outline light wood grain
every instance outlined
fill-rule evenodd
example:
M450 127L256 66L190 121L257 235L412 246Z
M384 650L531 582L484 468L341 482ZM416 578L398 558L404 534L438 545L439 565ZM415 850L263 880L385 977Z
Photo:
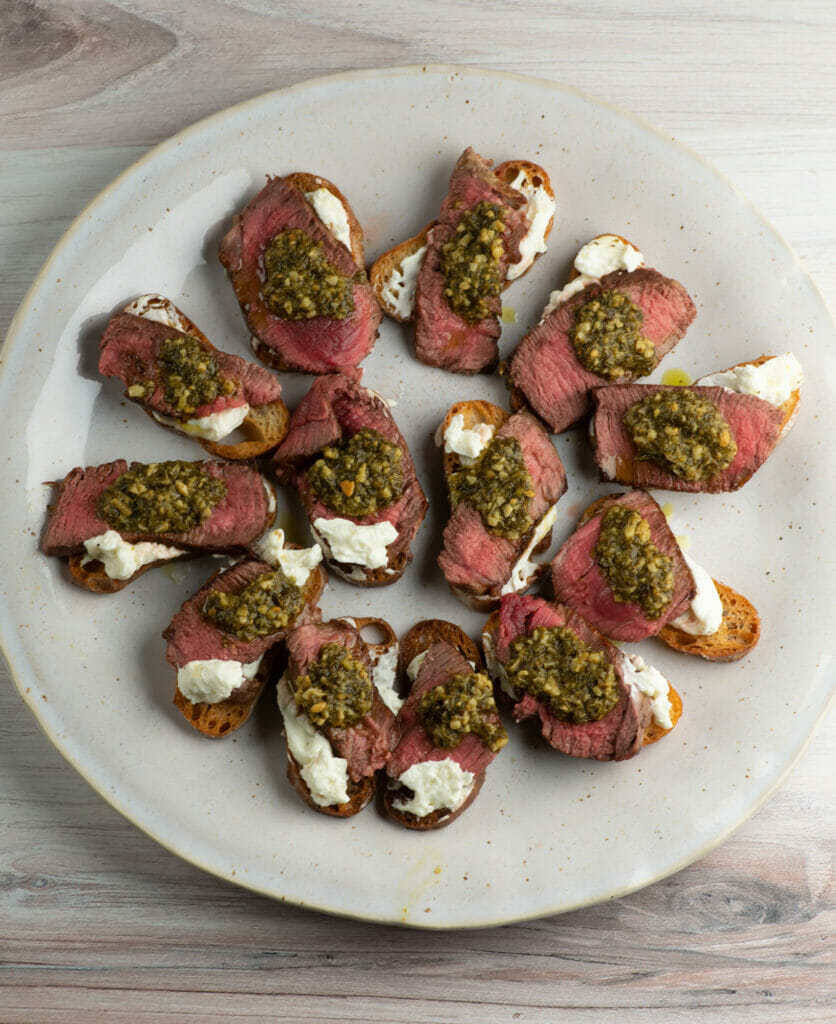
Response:
M278 904L209 877L160 848L101 801L52 749L0 669L0 1022L316 1021L493 1022L821 1022L834 1020L834 759L836 723L832 714L779 794L723 846L690 868L637 894L560 917L484 931L434 934L339 920ZM713 161L769 216L795 247L831 304L836 306L836 194L836 67L836 7L828 1L674 4L514 2L510 0L411 4L322 2L40 3L5 0L0 15L0 336L48 252L83 205L150 146L198 118L271 88L346 68L445 61L516 70L564 81L642 114Z

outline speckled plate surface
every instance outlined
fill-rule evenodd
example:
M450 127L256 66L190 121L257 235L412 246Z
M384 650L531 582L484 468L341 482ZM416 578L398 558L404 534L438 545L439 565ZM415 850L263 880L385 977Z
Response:
M0 380L2 468L7 542L0 550L3 644L21 693L58 749L109 802L158 841L208 871L282 900L361 918L431 927L480 926L563 911L645 886L705 854L745 820L781 782L807 741L833 690L829 639L834 630L834 558L826 539L833 496L834 329L821 298L787 246L737 191L701 159L635 118L553 83L469 69L429 67L363 72L314 81L252 100L200 123L156 148L103 192L66 233L24 301L9 333ZM516 728L473 807L448 830L423 835L403 831L370 808L348 822L324 818L301 806L286 782L280 717L268 695L247 727L227 741L209 742L187 728L171 704L174 682L159 635L173 613L214 567L207 559L189 564L184 577L153 571L114 597L96 597L69 584L64 564L37 554L50 481L73 467L117 458L199 457L201 449L156 427L95 374L97 340L110 313L140 292L159 291L176 301L222 349L247 354L247 333L215 252L230 215L261 187L266 172L316 171L335 181L350 199L366 232L370 258L433 219L456 157L468 143L493 159L531 158L549 169L559 204L549 253L503 296L518 320L503 327L503 352L536 320L550 290L564 282L577 247L600 231L623 233L643 250L648 264L685 283L700 312L687 338L662 365L697 376L766 353L794 350L808 374L798 424L752 481L733 496L662 495L691 554L715 576L750 597L761 613L764 637L751 657L734 665L713 665L675 654L654 640L638 646L643 656L667 675L684 697L684 717L674 733L625 764L598 764L564 758ZM333 582L324 601L325 614L383 615L401 632L422 616L447 616L477 636L483 619L453 600L434 565L445 507L432 433L452 401L478 397L505 400L498 378L465 378L422 367L412 358L407 330L387 320L365 370L365 381L392 401L432 504L409 573L393 588L369 592ZM597 483L585 438L575 430L555 440L571 484L559 507L554 547L567 536L584 505L609 489ZM285 378L285 396L292 407L310 380ZM289 526L296 508L290 495L280 504L279 521Z

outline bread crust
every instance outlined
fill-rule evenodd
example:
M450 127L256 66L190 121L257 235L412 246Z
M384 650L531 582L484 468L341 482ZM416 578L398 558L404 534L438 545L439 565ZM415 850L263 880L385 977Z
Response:
M324 188L337 198L346 211L349 225L350 244L348 247L358 267L363 268L365 264L364 242L362 228L348 200L335 184L324 177L306 172L295 172L284 176L284 180L299 189L303 194Z
M101 561L94 559L84 562L85 555L79 553L70 555L68 561L72 582L98 595L109 595L119 592L147 571L185 559L198 557L198 552L183 551L182 555L169 559L163 559L145 564L126 580L114 579L108 576Z
M232 461L249 460L269 452L283 440L287 432L290 418L288 409L282 399L261 406L251 406L239 429L247 440L232 444L197 437L158 419L150 409L130 397L126 392L125 397L141 407L154 423L181 436L193 439L212 455ZM219 351L209 340L203 331L172 301L161 295L147 295L135 300L124 308L124 312L133 313L140 302L147 309L164 311L174 329L197 338L215 353Z
M705 636L693 636L671 625L664 626L658 635L659 639L678 652L698 656L711 661L731 662L741 659L754 648L760 638L760 621L757 611L748 599L720 582L714 580L723 608L723 616L720 627L715 633Z

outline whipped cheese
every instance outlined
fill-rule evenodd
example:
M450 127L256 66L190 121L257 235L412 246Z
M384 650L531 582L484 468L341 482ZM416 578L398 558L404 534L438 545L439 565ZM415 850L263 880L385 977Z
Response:
M696 586L696 593L690 606L680 615L671 621L671 625L691 635L711 635L719 629L723 616L723 606L717 589L710 575L682 550L683 557L693 576Z
M526 171L522 169L511 183L511 187L519 191L526 197L527 203L526 211L527 229L519 244L520 259L517 263L509 265L506 276L509 281L521 276L532 264L538 254L546 252L546 231L555 211L556 202L543 185L535 185L530 179Z
M388 560L387 546L395 541L398 535L397 530L391 522L383 521L373 524L360 525L343 518L326 519L321 517L313 521L312 528L314 533L325 552L338 562L363 566L370 569L375 569L386 565Z
M783 404L795 390L799 389L804 379L802 366L791 352L767 360L759 365L742 365L701 378L696 383L701 386L719 386L738 393L753 395L762 399L777 407Z
M153 562L173 559L185 554L182 549L151 542L127 543L116 530L109 530L104 533L88 539L83 543L87 553L82 559L82 566L95 559L101 562L108 577L117 580L126 580L133 576L140 568Z
M634 654L626 655L623 665L624 678L628 685L635 686L644 694L650 698L653 719L661 728L670 729L673 725L671 718L671 705L669 697L669 684L659 671L644 662L640 656Z
M427 251L427 246L423 245L406 257L397 265L393 267L380 292L381 299L399 316L406 320L411 319L413 314L417 279Z
M396 715L404 703L403 699L398 694L396 690L396 680L399 655L399 649L397 644L386 649L375 658L374 653L370 651L372 665L373 683L385 705Z
M283 717L288 749L300 767L300 774L309 788L312 800L319 806L327 806L348 802L348 783L347 760L335 756L330 743L322 733L318 732L305 714L299 711L285 675L277 683L277 701Z
M590 241L579 250L574 262L574 267L580 276L569 282L563 289L552 292L543 313L543 319L555 309L590 284L597 283L604 275L620 270L632 271L644 265L644 257L638 249L614 235L602 235Z
M124 312L163 324L185 334L189 334L194 327L176 308L172 302L164 296L154 293L149 293L139 297L124 308Z
M157 421L188 435L215 442L224 438L240 427L250 412L250 405L245 402L240 405L233 406L216 413L183 421L165 415L152 410L152 414Z
M316 214L333 235L350 250L351 246L351 237L348 213L343 203L331 192L326 188L320 188L310 192L304 193L307 200L313 207Z
M473 773L464 770L452 759L446 758L442 760L421 762L412 766L399 776L398 781L415 793L411 800L396 801L393 806L396 810L423 817L437 810L448 809L452 812L458 809L465 801L472 791L475 777Z
M436 436L436 443L440 445L443 440L444 452L453 453L459 455L462 465L471 465L491 441L497 428L493 425L485 423L477 423L471 428L464 428L464 416L461 412L453 416L441 439Z
M557 515L557 506L553 505L545 513L533 531L531 539L513 568L510 578L500 591L502 596L512 593L518 593L524 590L532 576L539 567L538 563L532 561L531 556L534 550L553 526Z
M254 678L260 668L262 657L253 662L245 663L234 660L209 659L192 661L179 668L177 674L177 686L185 698L193 703L204 703L214 704L227 699L235 689Z
M415 682L421 666L427 654L427 650L421 652L412 659L406 669L406 673L409 680L413 683Z
M304 587L310 574L322 561L322 550L319 544L299 550L285 548L285 535L283 529L274 529L266 534L255 546L255 552L263 561L275 567L280 567L285 575L298 587Z

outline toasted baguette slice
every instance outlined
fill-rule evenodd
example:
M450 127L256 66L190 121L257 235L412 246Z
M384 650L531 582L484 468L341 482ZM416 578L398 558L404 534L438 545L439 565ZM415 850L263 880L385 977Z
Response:
M155 561L144 565L128 578L123 580L112 578L106 574L103 563L95 558L85 562L83 554L77 553L69 556L68 560L70 573L74 583L100 595L109 595L119 592L147 571L152 569L170 564L176 561L198 557L199 552L188 551L184 550L181 555L174 558Z
M725 585L714 580L723 608L723 617L719 629L713 634L705 636L693 636L671 625L664 627L657 636L670 647L682 653L699 656L708 660L728 662L738 660L750 652L758 642L760 634L760 619L754 606L744 597Z
M372 265L369 276L379 303L386 314L399 322L408 322L414 319L414 298L415 282L421 264L414 262L409 265L409 272L405 273L404 262L417 253L427 245L429 233L437 222L431 222L417 234L384 252ZM554 195L548 174L540 165L524 160L507 161L497 167L495 173L506 183L510 184L523 173L526 190L543 189L553 201ZM552 229L554 219L552 215L544 229L543 238L547 239ZM515 280L523 276L543 253L536 253L529 265ZM501 285L504 291L513 281L506 278Z
M371 569L361 566L354 566L347 568L345 564L326 556L326 562L330 571L347 582L359 587L368 588L387 586L397 581L407 569L411 559L406 552L402 552L390 558L388 564L375 569Z
M227 443L199 438L157 418L150 409L143 408L147 415L156 423L182 436L192 437L207 451L216 456L234 461L252 459L276 447L287 433L289 422L289 412L284 402L280 399L273 403L251 407L239 430L248 440L235 443ZM170 300L161 295L149 294L140 297L125 307L124 312L153 319L164 319L169 326L180 332L197 338L213 350L218 351L196 324Z
M671 729L666 729L660 725L652 718L645 730L643 738L643 745L647 745L657 741L674 729L682 714L682 701L679 694L669 683L668 696L671 707L670 716L672 724Z
M265 653L255 679L258 684L245 702L237 702L229 699L212 704L204 702L191 703L176 687L173 702L191 726L209 738L222 738L234 732L247 721L267 682L277 661L277 652L280 648L278 644ZM327 573L321 565L311 571L303 589L304 608L317 604L327 583ZM206 582L208 583L224 570L219 570ZM288 547L299 547L289 543Z
M351 253L355 262L360 268L364 267L365 261L363 233L361 226L349 202L342 192L330 181L321 176L303 172L296 172L285 176L284 180L299 189L306 194L315 192L323 188L332 194L344 208L348 220L350 243L347 247ZM329 229L334 234L333 230L327 222L322 221Z
M794 423L798 413L800 402L800 388L796 388L782 404L778 406L784 417L779 436L779 440L786 436ZM760 366L775 357L764 354L755 359L738 363L728 369L732 370L745 366ZM700 378L694 382L698 386L701 382Z
M445 642L457 649L465 659L473 664L477 672L484 671L484 664L480 650L471 638L465 634L461 628L445 620L431 619L421 621L411 628L402 640L400 645L401 661L405 669L417 657L428 650L436 643ZM383 805L385 812L397 822L407 828L422 831L437 829L449 825L473 803L484 782L486 772L482 771L475 779L472 790L462 805L452 812L442 808L422 817L395 809L395 800L404 792L405 787L400 786L393 778L383 790Z

